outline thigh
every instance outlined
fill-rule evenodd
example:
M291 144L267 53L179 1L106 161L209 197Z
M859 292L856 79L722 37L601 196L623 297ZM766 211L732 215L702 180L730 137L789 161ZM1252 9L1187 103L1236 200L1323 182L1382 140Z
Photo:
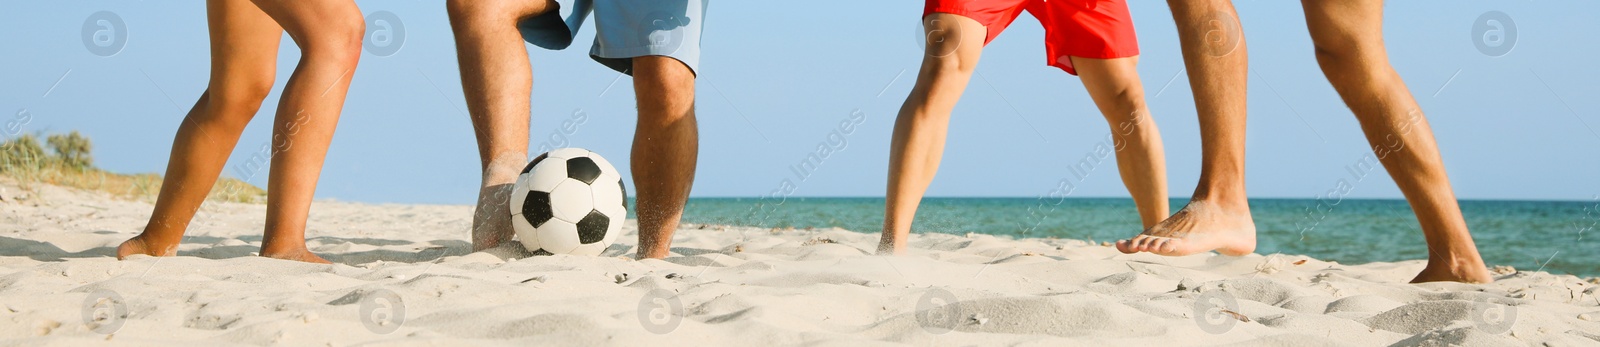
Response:
M315 1L297 0L251 0L255 5L273 19L304 51L318 49L321 44L330 44L347 45L349 40L354 39L354 44L359 47L364 24L363 16L353 0L319 0Z
M978 59L984 47L982 43L986 36L993 34L992 30L987 32L984 24L976 19L966 16L950 13L936 12L928 15L923 18L926 41L924 64L933 63L948 60L958 63L963 70L969 71L975 68Z
M269 87L275 77L275 70L278 50L283 31L276 22L248 0L207 0L207 16L211 48L211 81L213 88L226 86L232 81L245 81L257 85L265 82Z
M941 13L957 15L974 20L985 28L982 46L993 40L1018 17L1033 0L926 0L923 13L925 29L931 24L937 24L927 22L932 15Z

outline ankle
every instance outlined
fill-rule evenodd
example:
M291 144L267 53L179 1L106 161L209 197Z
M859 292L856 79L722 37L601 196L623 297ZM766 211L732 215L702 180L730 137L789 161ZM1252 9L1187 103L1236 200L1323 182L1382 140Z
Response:
M881 255L900 255L906 252L906 246L903 242L884 240L879 245L876 254Z
M1441 255L1429 257L1427 266L1430 267L1449 269L1453 272L1459 273L1463 271L1475 271L1478 269L1486 269L1487 267L1475 250L1467 251L1460 251L1446 250Z
M1248 213L1250 209L1247 199L1239 198L1220 198L1213 196L1196 196L1191 199L1185 209L1193 209L1197 207L1204 208L1209 208L1219 210L1225 213L1240 213L1238 212Z
M131 238L127 242L135 243L140 246L144 247L152 253L162 253L168 248L175 249L177 245L181 243L182 236L174 237L162 237L154 234L148 233L142 233Z
M668 248L651 245L649 247L642 246L637 250L636 259L663 259L670 255L670 251Z
M487 187L501 184L514 183L517 178L526 164L522 155L501 155L492 160L483 167L483 186Z
M118 259L123 259L128 256L138 254L153 256L171 256L176 255L177 243L163 244L154 243L147 240L145 236L141 234L125 241L117 246L116 250Z
M906 240L909 236L909 230L901 231L894 225L886 225L880 237L880 242L877 248L877 254L882 255L894 255L903 254L907 248L906 244Z
M1200 183L1195 189L1193 200L1211 201L1215 205L1246 205L1246 201L1250 200L1245 192L1245 179L1238 177L1238 179L1208 179L1208 177L1200 177Z
M264 255L273 254L291 254L305 252L309 251L304 241L298 243L290 242L281 242L267 241L262 244L260 251L260 254Z

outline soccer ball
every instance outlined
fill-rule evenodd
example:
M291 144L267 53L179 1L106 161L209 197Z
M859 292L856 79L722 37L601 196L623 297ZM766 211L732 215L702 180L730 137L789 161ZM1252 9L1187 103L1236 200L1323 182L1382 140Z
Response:
M617 171L610 163L597 154L581 148L561 148L539 155L528 164L519 176L509 201L512 215L512 223L519 241L529 250L542 255L557 254L598 255L616 240L626 219L625 188Z

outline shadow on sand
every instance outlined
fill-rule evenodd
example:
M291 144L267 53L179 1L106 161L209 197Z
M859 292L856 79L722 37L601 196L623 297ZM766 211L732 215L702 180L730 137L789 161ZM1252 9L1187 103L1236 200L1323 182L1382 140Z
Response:
M378 247L390 247L415 244L415 250L377 249L351 252L317 253L328 260L337 263L351 265L382 261L415 263L433 261L444 257L464 255L471 252L471 243L461 240L434 240L422 243L415 243L410 241L366 238L315 237L310 240L333 245L351 244ZM69 259L115 257L115 247L97 247L75 252L68 252L53 244L38 241L0 236L0 256L22 256L38 261L64 261ZM217 260L251 256L260 250L256 245L218 245L227 238L208 236L190 236L183 239L184 244L212 244L203 248L180 251L178 255ZM259 235L237 238L245 242L260 242ZM94 233L104 234L113 232L98 231Z

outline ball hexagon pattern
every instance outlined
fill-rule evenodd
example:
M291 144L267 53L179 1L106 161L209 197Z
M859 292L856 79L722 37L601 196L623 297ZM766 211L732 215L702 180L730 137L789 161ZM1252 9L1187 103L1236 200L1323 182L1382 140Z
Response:
M513 226L518 240L530 251L540 254L598 255L617 239L626 218L626 189L617 170L606 160L595 153L579 148L561 148L537 156L527 165L519 176L509 200Z

